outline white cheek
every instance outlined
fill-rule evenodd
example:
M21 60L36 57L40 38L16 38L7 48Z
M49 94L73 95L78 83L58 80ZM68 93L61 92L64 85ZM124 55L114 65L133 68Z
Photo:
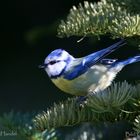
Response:
M49 76L56 76L60 74L61 74L61 73L65 67L66 65L66 63L64 62L58 62L58 63L51 65L47 65L49 66L45 69Z

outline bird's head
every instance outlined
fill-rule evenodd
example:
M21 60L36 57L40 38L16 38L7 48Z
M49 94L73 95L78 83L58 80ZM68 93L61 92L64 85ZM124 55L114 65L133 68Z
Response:
M40 68L44 68L47 73L51 78L60 76L65 70L67 66L74 58L75 57L72 57L69 53L62 49L57 49L53 51L45 58L44 64L40 66Z

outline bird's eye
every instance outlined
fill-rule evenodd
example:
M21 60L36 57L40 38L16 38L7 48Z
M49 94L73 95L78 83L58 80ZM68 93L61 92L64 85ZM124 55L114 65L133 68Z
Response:
M56 63L56 61L50 61L49 64L52 65Z
M55 61L50 61L49 64L52 65L60 61L53 60Z

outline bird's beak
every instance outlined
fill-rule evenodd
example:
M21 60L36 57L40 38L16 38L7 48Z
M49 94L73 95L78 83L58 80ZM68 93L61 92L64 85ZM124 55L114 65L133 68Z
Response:
M40 69L43 69L47 66L44 64L42 64L38 66Z

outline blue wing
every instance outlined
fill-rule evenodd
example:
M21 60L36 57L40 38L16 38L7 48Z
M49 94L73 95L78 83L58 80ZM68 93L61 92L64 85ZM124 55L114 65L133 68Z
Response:
M64 78L71 80L77 77L87 71L88 69L89 68L99 62L103 64L103 63L107 65L108 65L116 61L116 59L103 59L103 58L111 53L120 47L125 44L124 41L125 40L122 40L118 42L105 49L98 51L87 56L82 58L78 59L75 60L76 65L72 66L69 71L68 71L64 74Z
M84 63L82 63L83 59L79 58L77 59L75 59L72 64L73 65L69 66L68 70L66 70L63 74L64 78L70 80L71 80L77 77L87 71L89 67L88 67L82 64Z
M99 62L101 61L99 60L101 60L108 55L123 45L127 43L123 42L125 41L123 40L120 41L114 44L109 47L104 49L91 54L85 57L84 56L83 63L83 64L89 67L90 67Z

